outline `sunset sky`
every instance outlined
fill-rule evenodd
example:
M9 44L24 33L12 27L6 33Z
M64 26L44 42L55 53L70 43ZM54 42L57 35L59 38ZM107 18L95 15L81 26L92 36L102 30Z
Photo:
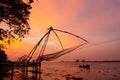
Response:
M51 26L53 26L55 28L62 30L68 31L78 35L86 39L89 43L80 49L80 48L76 50L57 59L58 60L73 60L77 59L96 60L120 60L120 0L37 0L39 1L35 1L32 5L33 7L31 11L30 20L29 22L31 27L30 35L26 36L26 38L24 38L22 42L17 42L12 45L8 46L7 47L6 51L10 60L15 60L19 57L25 54L28 54L30 51L40 39L43 34L48 30L45 30ZM66 44L67 46L76 45L77 41L76 41L71 38L69 38L63 39L64 44L68 42L70 44ZM59 48L57 42L50 40L48 45L54 48Z

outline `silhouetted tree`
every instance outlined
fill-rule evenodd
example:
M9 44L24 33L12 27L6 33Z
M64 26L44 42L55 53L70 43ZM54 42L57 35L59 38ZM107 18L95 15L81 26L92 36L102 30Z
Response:
M5 52L6 51L0 50L0 62L5 61L7 61L7 56Z
M4 53L6 52L0 49L0 80L3 80L3 77L8 76L8 73L7 73L9 70L8 65L9 67L8 63L6 66L7 61L8 62L6 53Z
M33 1L33 0L0 0L0 23L4 23L7 24L7 28L2 28L4 27L0 26L0 40L4 40L4 38L15 38L16 34L18 37L24 37L24 35L28 34L28 33L30 29L28 21L29 19L30 11L31 7L32 9L31 4Z

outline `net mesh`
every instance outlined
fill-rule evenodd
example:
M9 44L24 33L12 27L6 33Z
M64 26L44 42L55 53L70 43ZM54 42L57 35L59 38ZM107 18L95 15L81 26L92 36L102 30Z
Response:
M60 57L61 56L71 52L80 47L86 44L85 42L84 44L80 44L80 45L74 47L61 50L61 51L49 54L46 54L42 56L39 56L39 59L42 61L47 61L54 60Z

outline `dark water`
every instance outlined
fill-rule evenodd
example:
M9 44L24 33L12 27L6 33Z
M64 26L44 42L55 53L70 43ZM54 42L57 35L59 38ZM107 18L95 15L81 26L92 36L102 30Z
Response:
M41 73L42 80L65 80L65 76L69 76L80 77L84 80L120 80L120 62L89 62L85 63L81 62L43 62L42 65L42 75ZM15 73L13 79L14 80L22 80L21 78L22 72L20 70L16 69L15 71L14 69ZM84 64L90 64L90 69L82 68L79 67L79 65L83 65ZM29 71L29 77L33 76L32 75ZM9 80L8 78L4 78L4 80Z

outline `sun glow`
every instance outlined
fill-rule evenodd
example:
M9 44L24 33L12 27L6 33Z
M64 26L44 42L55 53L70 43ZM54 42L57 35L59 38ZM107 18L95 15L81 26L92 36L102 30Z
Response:
M0 44L6 47L7 49L8 46L12 46L12 45L16 46L21 45L22 41L21 43L21 40L14 38L12 38L8 39L10 38L5 38L2 42L0 39Z

